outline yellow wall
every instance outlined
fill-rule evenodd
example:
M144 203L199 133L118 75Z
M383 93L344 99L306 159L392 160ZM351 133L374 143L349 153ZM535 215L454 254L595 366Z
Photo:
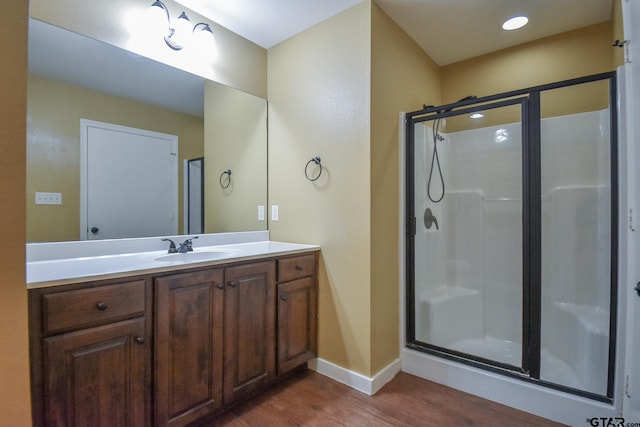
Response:
M609 71L613 70L613 49L611 45L612 26L611 21L549 37L442 67L443 83L442 87L443 103L450 103L469 95L483 96Z
M376 373L399 356L399 289L398 282L399 268L398 225L400 208L398 193L400 176L398 152L399 112L417 110L424 104L440 104L441 70L408 35L374 3L372 10L371 116L371 200L370 204L371 230L371 374Z
M182 51L173 51L167 47L162 37L149 37L149 33L144 31L145 27L144 18L152 2L148 0L120 0L98 1L76 0L30 0L30 13L32 17L111 44L134 52L223 84L266 98L267 87L266 80L266 50L219 25L185 8L172 0L163 0L175 20L180 13L185 10L193 23L204 22L210 24L214 32L219 53L212 65L190 58L186 49Z
M444 103L450 103L469 95L483 96L615 70L614 63L615 50L611 45L612 21L603 23L556 35L442 67L443 84L442 91ZM546 91L541 96L542 118L594 111L607 108L609 102L608 83L597 82L578 86ZM485 117L479 120L449 119L445 131L450 132L458 131L474 127L483 127L520 121L520 109L513 107L506 109L490 110L485 112Z
M371 275L370 256L370 119L371 1L365 1L269 49L268 56L269 134L269 204L279 206L279 221L269 223L271 239L322 245L322 258L319 282L319 357L363 374L371 373L370 334L371 324L370 315ZM314 183L307 181L304 174L305 164L316 155L321 157L324 169L321 177Z
M205 232L217 232L263 230L267 228L266 213L267 195L267 102L263 99L216 83L205 82L205 161L204 165L206 186L205 197ZM231 183L223 176L222 184L229 187L224 190L220 184L221 172L231 169ZM258 204L265 208L265 220L259 221L257 215Z
M80 188L80 119L82 118L170 134L178 136L178 152L179 230L182 231L182 192L182 172L183 160L204 156L204 124L202 118L109 95L32 76L28 80L27 167L27 242L79 240ZM35 205L35 191L62 192L63 205Z
M27 24L28 2L24 0L3 1L0 5L0 14L6 21L0 27L0 37L7 42L2 54L3 58L0 70L0 91L2 98L0 105L0 145L2 153L0 157L0 202L1 210L0 233L4 244L0 245L0 335L2 342L0 349L0 427L27 426L31 424L30 407L27 308L27 294L25 282L25 253L23 245L25 241L25 160L27 61Z

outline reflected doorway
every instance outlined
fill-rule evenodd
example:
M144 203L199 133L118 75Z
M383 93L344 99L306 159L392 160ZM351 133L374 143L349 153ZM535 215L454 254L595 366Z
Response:
M80 236L82 240L114 239L178 234L178 169L176 159L178 148L178 136L85 119L81 119L81 137L80 146L81 168L80 191Z
M200 157L184 161L184 183L185 203L184 207L186 220L184 224L184 230L185 234L200 234L204 232L204 157Z

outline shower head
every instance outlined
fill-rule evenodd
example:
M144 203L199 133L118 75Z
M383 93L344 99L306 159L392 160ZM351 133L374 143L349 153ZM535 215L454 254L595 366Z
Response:
M472 100L477 98L478 97L474 95L470 95L456 101L455 104L465 101L467 101ZM441 112L447 112L451 111L454 107L450 107L450 108L444 110Z
M457 103L469 100L475 99L478 97L474 95L470 95L461 99L456 102Z
M465 101L472 100L477 98L478 97L474 95L470 95L463 98L459 100L454 103L455 104ZM450 107L450 108L442 110L439 110L438 113L442 113L451 111L454 107ZM429 105L423 104L423 109L426 109L436 107L433 105Z

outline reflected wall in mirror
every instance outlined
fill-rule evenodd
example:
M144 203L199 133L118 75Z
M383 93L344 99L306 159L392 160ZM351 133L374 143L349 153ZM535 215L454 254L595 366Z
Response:
M183 171L184 160L207 156L206 164L226 163L226 168L242 171L245 153L251 160L251 168L243 173L242 185L223 197L211 200L218 189L218 172L205 170L205 232L265 230L267 221L257 221L257 205L267 205L266 167L267 137L265 100L221 85L115 47L30 18L29 35L29 69L27 111L27 242L79 240L80 234L80 118L175 135L178 139L179 230L184 231L184 194ZM226 123L238 128L254 128L256 123L262 123L262 128L246 142L237 134L233 134L233 144L218 139L219 132L211 132L205 137L207 122ZM35 192L62 193L62 205L35 205ZM213 97L206 104L213 110L205 113L204 98L204 85L224 95L219 102ZM249 100L264 107L257 118L251 118L251 112L242 109L242 100ZM251 213L235 211L229 206L252 206ZM214 116L221 112L226 115L222 121ZM230 221L223 220L225 215L231 215ZM218 144L223 144L225 148L217 149ZM237 184L242 184L238 173Z
M216 141L205 145L205 176L210 187L205 192L205 232L234 231L240 229L265 229L266 217L258 218L258 207L262 205L263 213L267 203L267 164L265 160L267 156L265 141L267 125L267 105L261 98L210 82L205 82L205 109L208 113L205 122L205 141ZM230 174L222 176L223 172L231 170Z

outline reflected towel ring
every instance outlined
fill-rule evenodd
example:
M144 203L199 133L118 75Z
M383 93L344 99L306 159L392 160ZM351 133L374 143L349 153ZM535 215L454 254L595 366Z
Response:
M226 189L230 186L231 182L231 173L232 173L230 169L227 170L222 172L219 178L219 182L222 189ZM227 175L227 179L226 184L227 185L223 184L223 176L226 175Z
M322 174L323 168L321 162L321 157L317 156L308 161L305 167L305 176L308 180L313 182L314 181L318 180ZM311 178L308 173L308 168L311 163L318 165L320 169L318 174L315 178Z

